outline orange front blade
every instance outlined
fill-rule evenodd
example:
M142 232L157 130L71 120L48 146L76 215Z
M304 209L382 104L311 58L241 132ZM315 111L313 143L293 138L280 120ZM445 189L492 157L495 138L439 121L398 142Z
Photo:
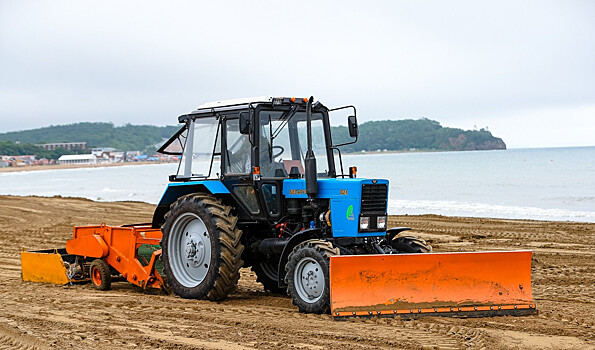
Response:
M531 251L505 251L499 252L446 253L382 255L342 256L331 257L330 268L331 311L334 316L349 316L403 314L477 312L498 312L502 310L527 310L534 311L531 284Z

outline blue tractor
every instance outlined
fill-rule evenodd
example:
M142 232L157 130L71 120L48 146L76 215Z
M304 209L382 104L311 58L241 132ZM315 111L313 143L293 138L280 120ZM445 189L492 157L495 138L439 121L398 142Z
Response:
M357 141L358 129L355 106L330 109L312 98L284 98L262 97L209 103L199 106L197 110L179 117L182 128L161 147L160 153L181 156L177 174L170 176L170 182L155 211L151 226L162 229L162 258L167 281L176 294L184 298L222 300L236 288L241 267L251 267L266 290L275 293L288 293L301 312L312 313L328 313L330 308L329 261L331 256L430 252L431 248L422 240L409 236L396 235L407 228L387 229L388 180L356 178L357 169L352 166L347 173L343 172L340 147ZM354 111L348 118L348 135L342 135L343 143L336 143L331 135L329 111Z
M409 228L387 228L388 181L383 179L360 179L354 166L344 174L340 147L357 141L358 131L355 107L351 106L329 109L312 98L262 98L206 103L193 112L179 117L182 127L159 149L161 153L180 156L180 163L154 213L152 225L142 224L109 227L105 225L75 227L65 249L21 253L24 280L63 284L90 278L97 289L108 289L112 273L140 287L165 288L184 298L222 300L237 287L241 267L250 267L266 290L275 293L287 293L302 313L331 313L334 318L380 316L384 317L525 315L536 312L531 286L532 251L432 252L423 240L402 234ZM331 134L329 112L352 110L344 136ZM155 269L158 258L162 261L164 275Z

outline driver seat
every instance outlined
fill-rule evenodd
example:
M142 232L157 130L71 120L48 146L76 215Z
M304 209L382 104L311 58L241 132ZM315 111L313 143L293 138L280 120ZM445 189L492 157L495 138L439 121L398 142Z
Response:
M298 168L300 176L301 174L302 176L305 172L304 169L300 160L283 160L283 165L285 169L288 174L291 172L291 168L295 167Z

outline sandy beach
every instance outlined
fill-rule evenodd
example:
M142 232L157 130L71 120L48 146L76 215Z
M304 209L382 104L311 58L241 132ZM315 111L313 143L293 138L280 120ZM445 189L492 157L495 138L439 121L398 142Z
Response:
M3 248L0 254L0 272L3 282L0 286L0 348L44 349L48 348L97 349L129 348L200 349L277 349L281 348L310 349L336 348L349 349L395 348L416 349L424 348L447 349L461 348L486 349L595 349L595 224L464 218L431 215L390 217L389 226L406 226L415 228L415 234L427 240L437 252L533 249L533 292L539 314L525 317L501 317L468 319L428 317L416 320L390 319L355 319L339 322L326 315L299 314L287 296L266 294L249 269L243 269L237 292L221 303L183 299L151 292L145 293L124 282L114 283L112 291L97 291L91 285L61 286L21 281L19 253L21 249L40 249L62 247L71 236L73 225L106 223L115 225L150 221L154 206L138 202L95 202L83 199L0 196L0 240Z

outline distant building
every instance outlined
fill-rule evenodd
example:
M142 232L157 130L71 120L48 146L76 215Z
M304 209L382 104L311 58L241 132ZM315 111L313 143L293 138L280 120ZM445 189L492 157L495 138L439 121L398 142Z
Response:
M128 162L135 161L136 161L135 157L136 157L142 154L141 153L140 151L126 151L125 154L124 161Z
M100 157L105 153L107 153L117 151L115 148L109 147L97 147L91 149L91 154L93 154L98 157Z
M104 163L124 162L125 156L125 152L116 149L111 147L100 147L91 149L91 154L97 156L97 162Z
M58 164L97 164L97 157L93 154L84 154L80 155L65 155L61 156L58 160Z
M87 143L85 142L71 142L67 143L51 143L37 144L36 146L42 147L43 148L47 150L54 150L58 148L63 148L68 150L72 150L76 148L82 149L86 149L87 147Z
M32 165L34 164L36 160L36 156L34 155L23 155L19 156L10 156L9 160L13 166L23 166Z
M111 151L113 152L104 153L104 155L102 156L107 157L107 158L110 163L119 162L123 162L125 157L125 152L121 151Z

